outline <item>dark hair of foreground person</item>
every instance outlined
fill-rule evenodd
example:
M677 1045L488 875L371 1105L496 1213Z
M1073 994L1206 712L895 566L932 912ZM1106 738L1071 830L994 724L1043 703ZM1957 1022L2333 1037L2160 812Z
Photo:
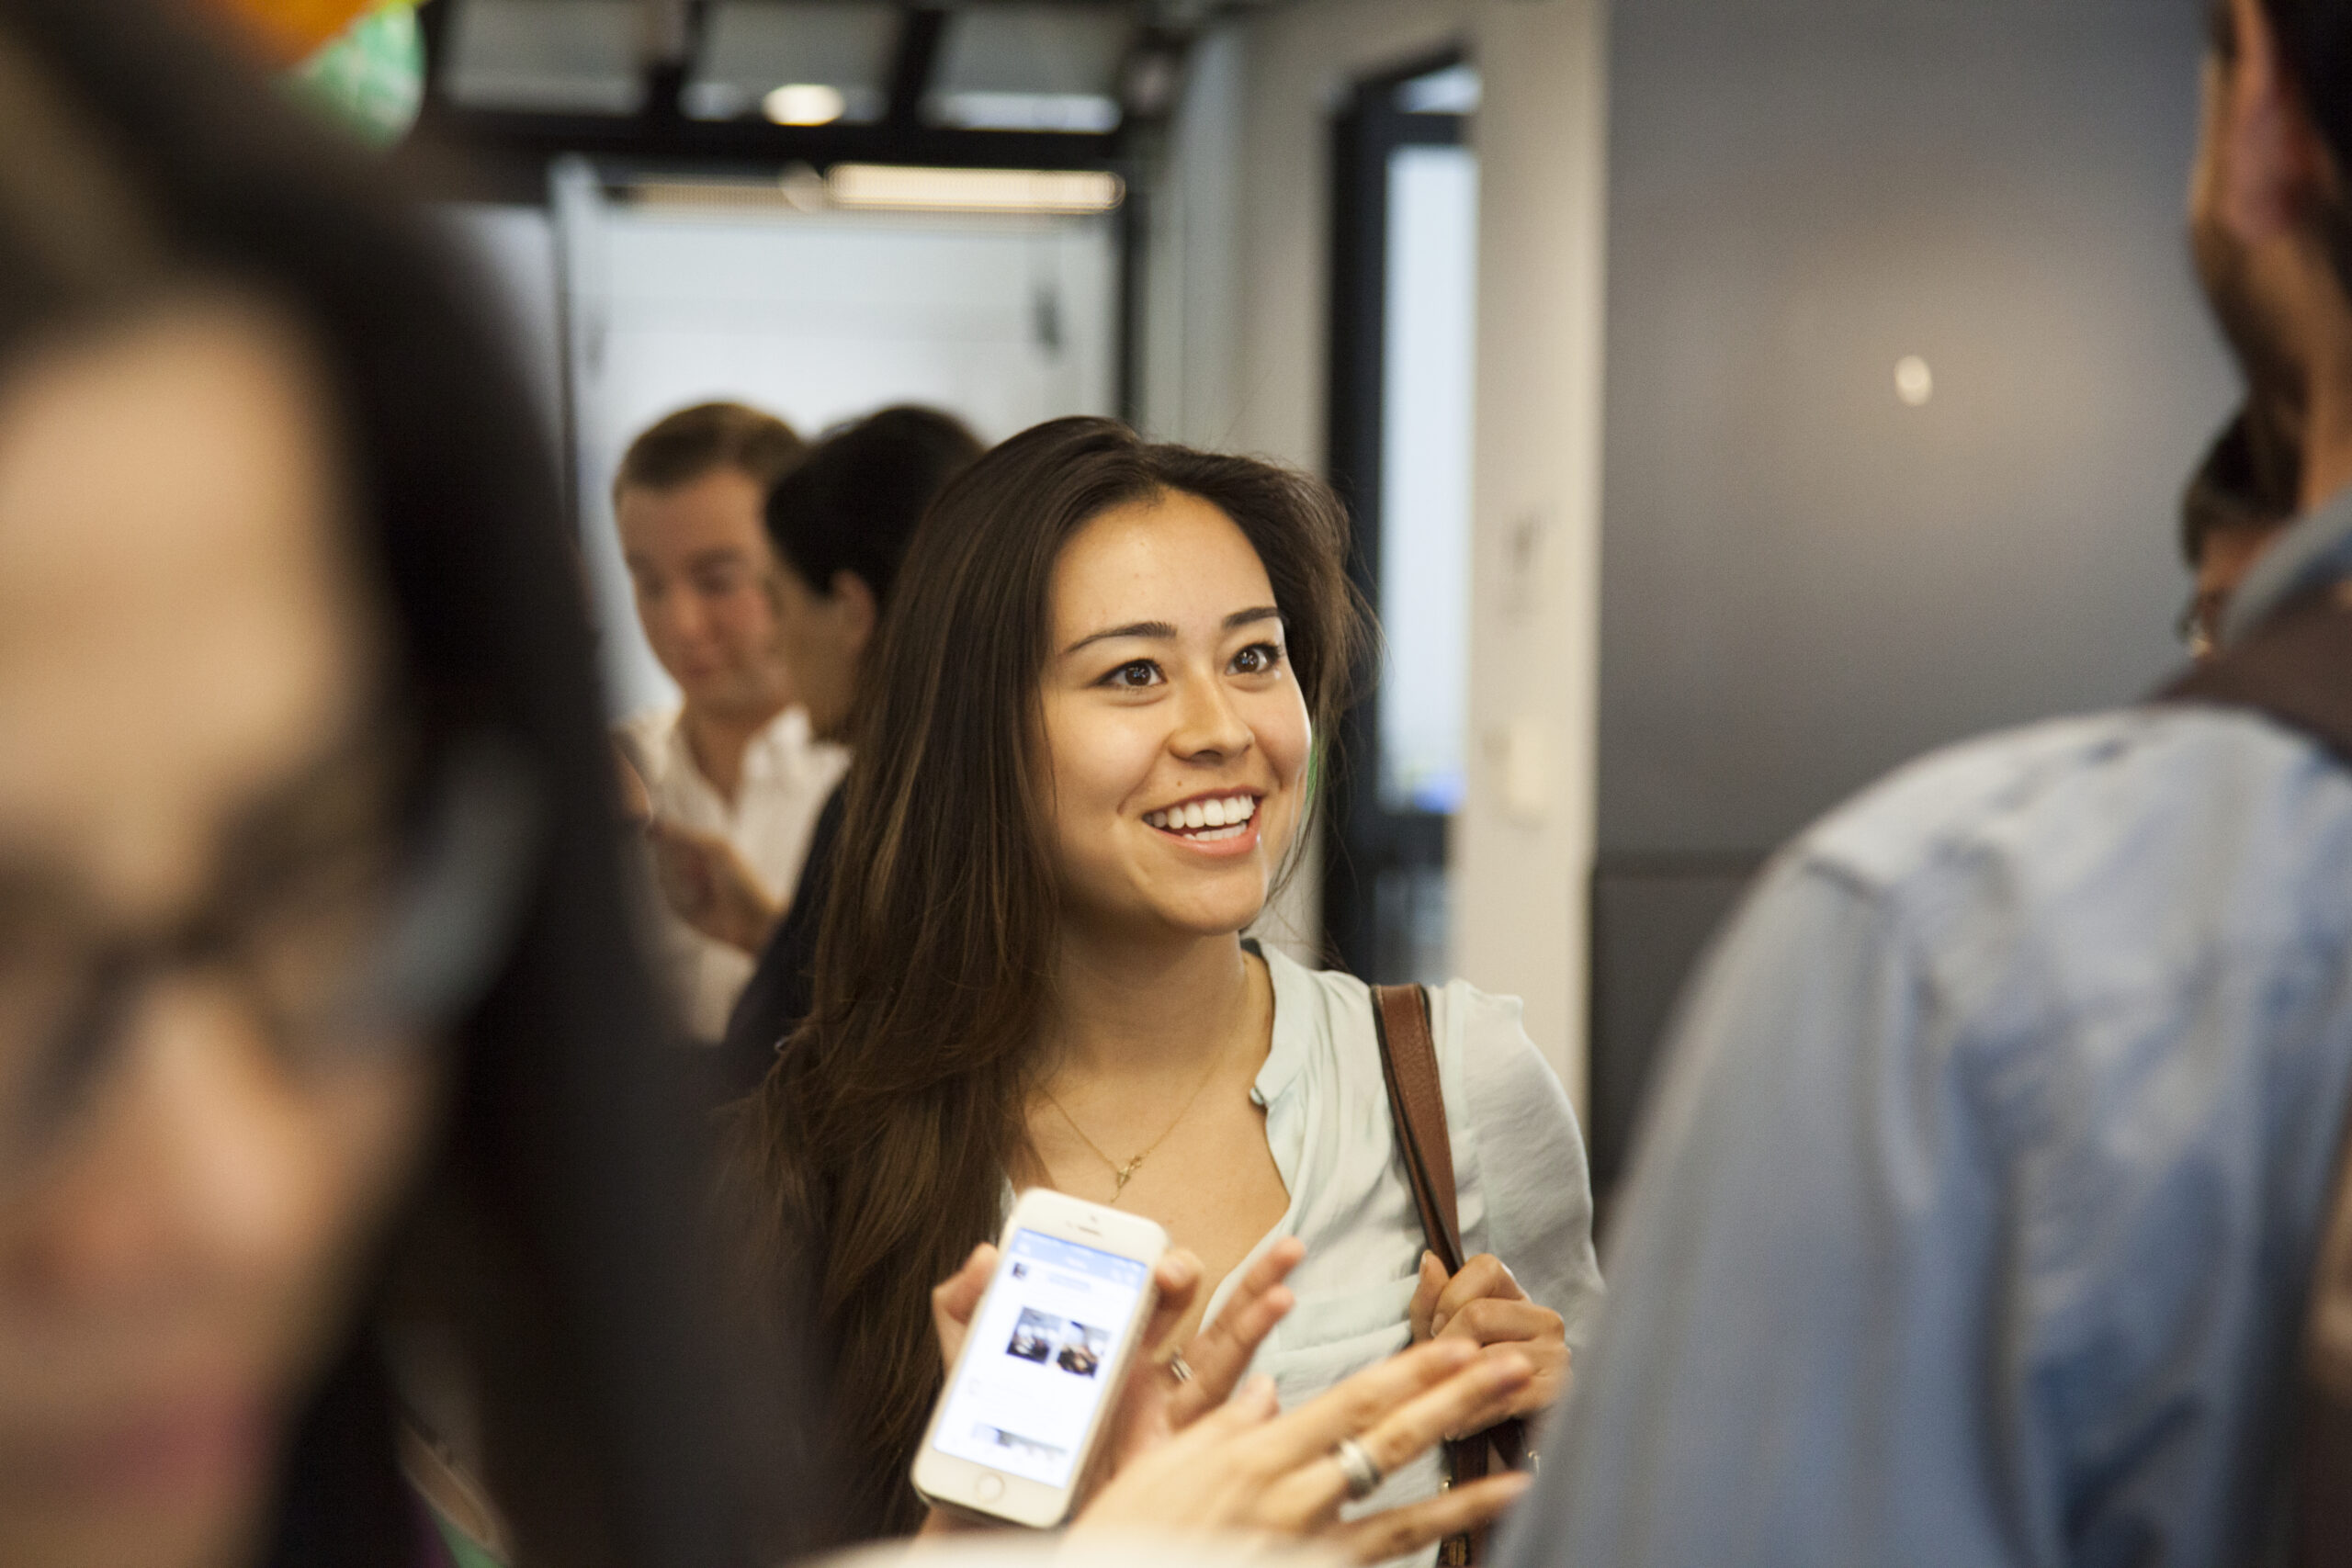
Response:
M286 313L307 338L331 389L356 555L387 614L395 707L430 770L466 737L494 736L527 780L532 830L508 940L447 1039L450 1091L430 1154L291 1439L268 1561L308 1568L412 1562L415 1515L394 1462L394 1399L376 1347L382 1309L392 1300L454 1325L471 1370L491 1484L530 1563L710 1565L733 1561L739 1545L709 1416L717 1382L690 1348L692 1147L651 993L625 917L610 777L572 544L522 386L463 271L416 216L379 194L385 176L173 8L107 0L0 0L0 350L14 366L37 348L157 309L191 288L228 288Z

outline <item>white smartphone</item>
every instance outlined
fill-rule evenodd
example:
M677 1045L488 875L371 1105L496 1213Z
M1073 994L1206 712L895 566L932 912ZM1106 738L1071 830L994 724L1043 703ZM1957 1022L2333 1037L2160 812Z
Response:
M1019 1198L1001 1239L999 1261L918 1451L911 1479L924 1499L1039 1529L1062 1524L1156 1297L1152 1269L1169 1244L1165 1231L1148 1219L1041 1189L1033 1189Z

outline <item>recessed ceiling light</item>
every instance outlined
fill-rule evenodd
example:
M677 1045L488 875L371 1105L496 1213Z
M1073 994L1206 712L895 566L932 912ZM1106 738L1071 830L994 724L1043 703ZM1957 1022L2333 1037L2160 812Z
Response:
M1894 370L1895 389L1899 400L1907 406L1916 408L1926 405L1933 397L1934 382L1931 368L1921 356L1908 355L1898 361Z
M774 88L763 100L763 110L767 119L784 126L813 126L831 123L842 118L847 107L844 93L832 85L819 84L789 84Z

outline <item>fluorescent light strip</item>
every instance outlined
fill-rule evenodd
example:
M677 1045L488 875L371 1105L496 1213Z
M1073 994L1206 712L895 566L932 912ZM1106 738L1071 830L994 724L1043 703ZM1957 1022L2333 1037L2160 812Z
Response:
M937 96L931 105L933 118L944 125L967 129L1028 130L1070 133L1104 134L1116 130L1122 118L1119 103L1108 96L1082 94L1040 94L967 91Z
M843 164L833 166L827 182L833 206L848 209L1065 215L1091 215L1114 209L1124 198L1124 183L1118 175L1103 172L950 168Z

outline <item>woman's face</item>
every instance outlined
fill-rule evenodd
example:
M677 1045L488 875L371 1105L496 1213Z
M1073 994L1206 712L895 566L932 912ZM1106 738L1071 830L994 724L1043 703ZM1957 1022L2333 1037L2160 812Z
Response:
M1053 792L1049 815L1069 918L1088 927L1141 936L1237 932L1259 914L1298 823L1310 747L1309 716L1286 656L1284 632L1266 571L1242 531L1217 507L1194 496L1171 492L1106 513L1084 525L1062 550L1050 584L1051 650L1043 680L1043 724Z
M235 1563L255 1548L285 1426L343 1330L354 1279L421 1143L433 1072L413 1041L379 1037L368 1052L306 1055L257 1015L243 961L285 964L319 952L319 925L296 936L288 911L335 912L347 845L390 829L387 770L368 720L379 668L376 613L342 552L339 499L318 410L327 402L296 338L258 310L193 303L20 363L0 381L0 1562L113 1568ZM62 980L116 945L194 931L208 912L226 936L151 966L107 1028L74 1038ZM61 1110L39 1091L93 1037L111 1044L83 1096ZM234 923L275 908L277 925ZM261 902L223 902L224 884Z

